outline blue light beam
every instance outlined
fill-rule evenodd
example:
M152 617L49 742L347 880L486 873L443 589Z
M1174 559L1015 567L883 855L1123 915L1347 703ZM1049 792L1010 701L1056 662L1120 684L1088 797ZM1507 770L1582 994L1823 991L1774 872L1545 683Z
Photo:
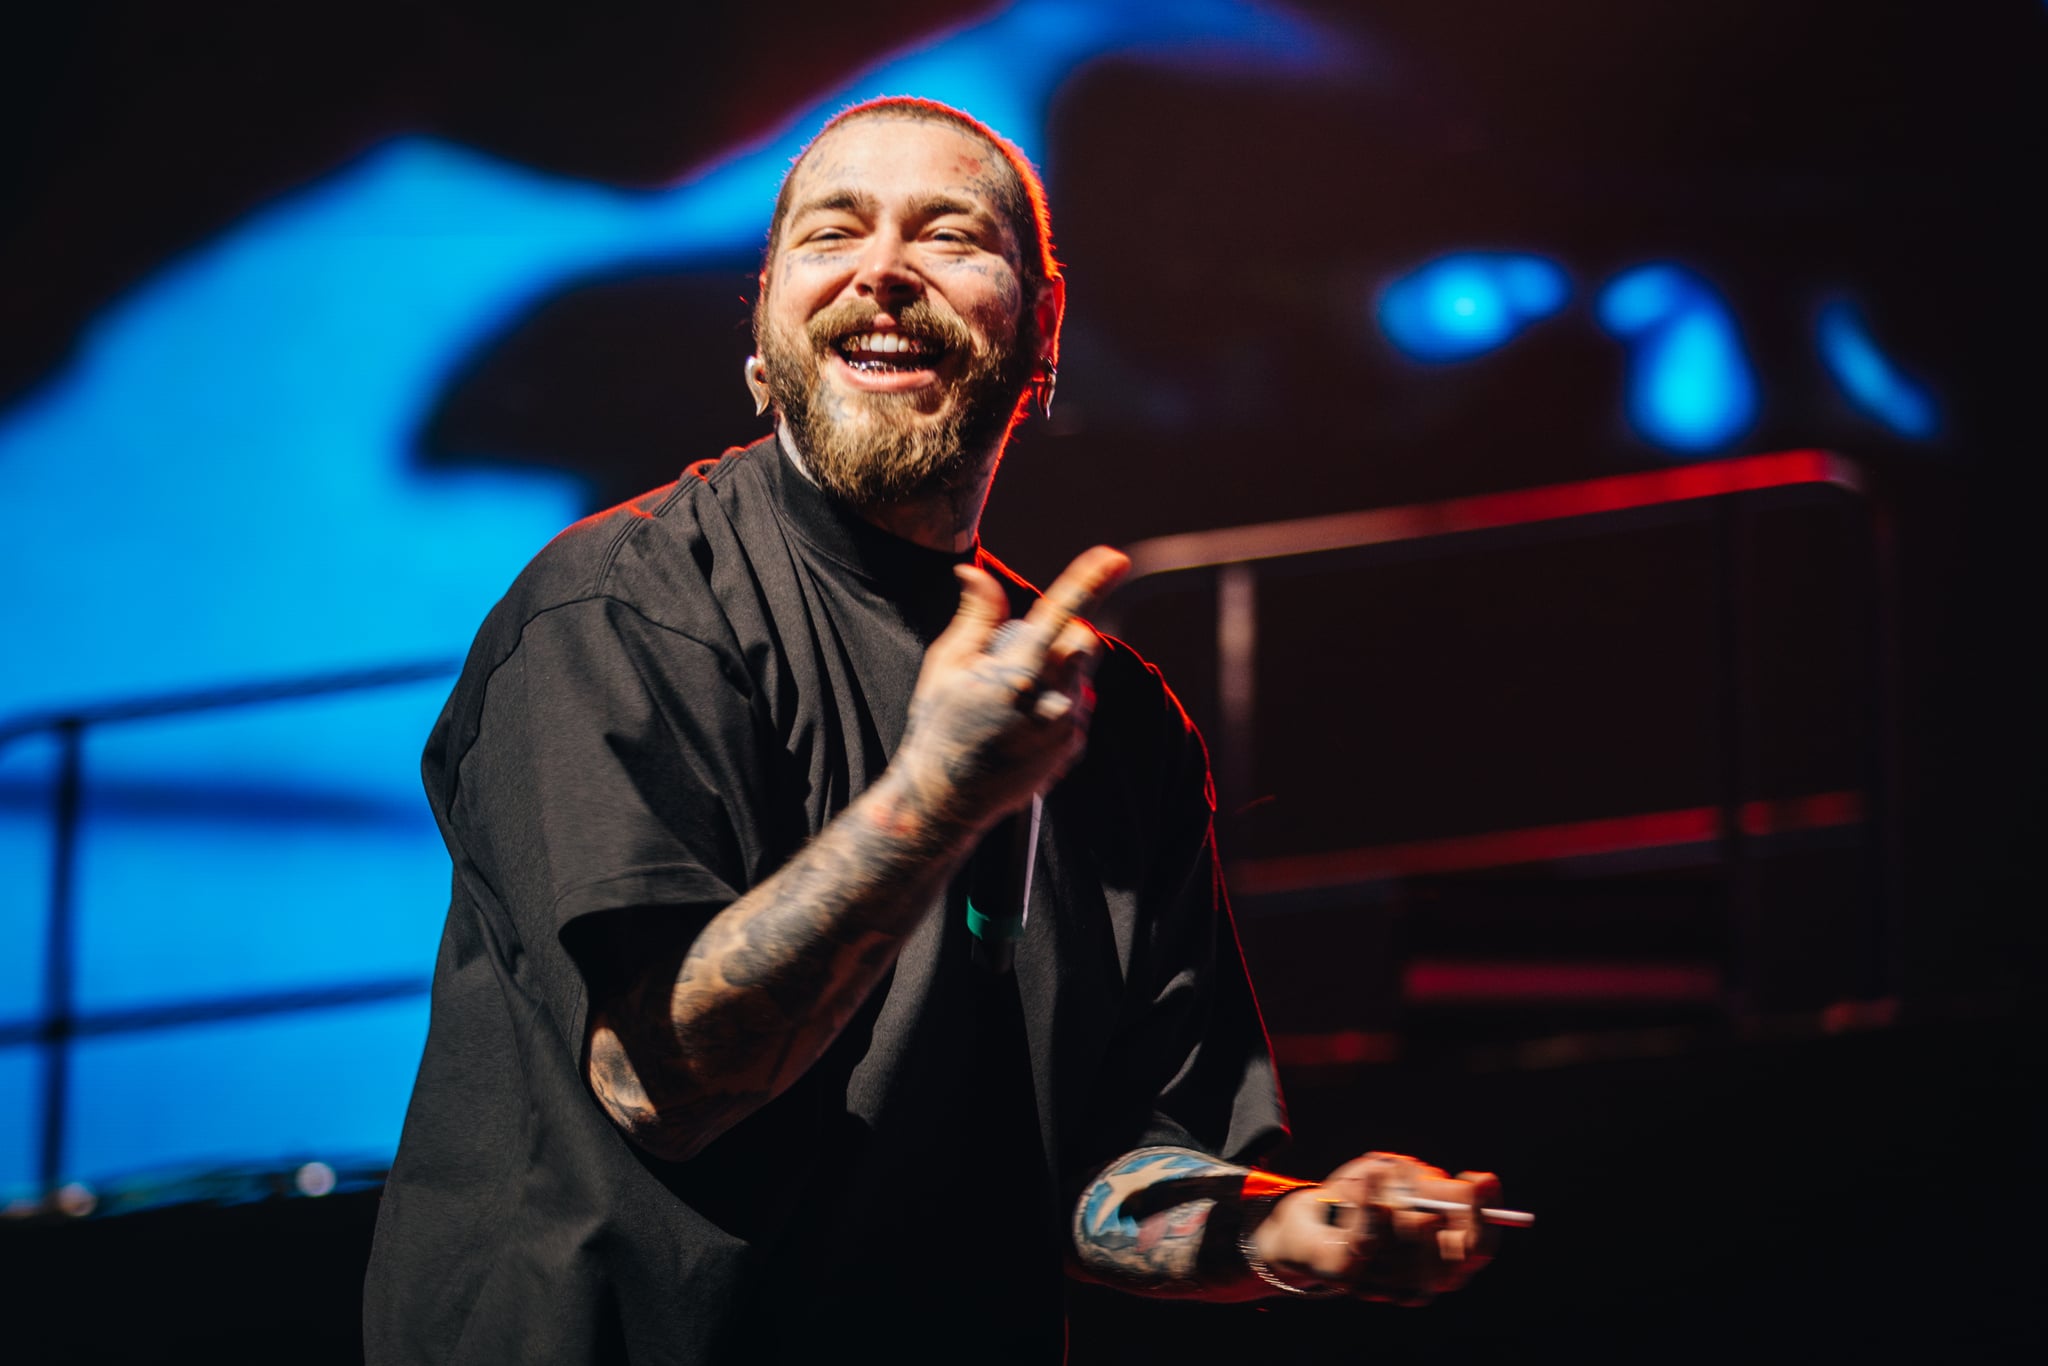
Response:
M1628 270L1605 286L1595 305L1598 322L1627 346L1625 414L1631 428L1654 445L1690 456L1723 449L1750 428L1758 412L1758 386L1732 314L1715 290L1700 275L1674 263L1651 263Z
M1534 323L1561 310L1571 295L1571 282L1561 267L1543 257L1525 253L1457 252L1436 258L1386 285L1377 302L1377 317L1382 331L1403 354L1414 360L1437 363L1467 360L1501 347Z
M1832 299L1823 305L1816 320L1816 342L1825 366L1849 403L1860 413L1902 437L1923 441L1936 435L1940 426L1939 412L1930 390L1906 375L1881 352L1858 310L1846 299Z

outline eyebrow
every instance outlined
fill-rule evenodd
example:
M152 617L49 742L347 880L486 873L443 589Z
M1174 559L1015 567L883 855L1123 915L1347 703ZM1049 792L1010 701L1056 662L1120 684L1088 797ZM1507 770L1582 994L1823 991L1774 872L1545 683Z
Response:
M917 219L927 219L951 215L956 215L994 221L994 216L983 207L972 202L945 194L931 194L918 197L909 204L910 216Z
M793 207L789 215L791 221L813 212L842 211L862 216L871 216L879 206L874 196L867 192L850 188L841 188L801 202Z
M1001 216L973 201L942 192L917 196L907 206L910 218L921 221L953 214L973 218L1002 232L1006 226ZM879 211L879 200L871 193L850 186L829 191L799 203L789 212L789 221L793 222L812 213L840 211L863 217L874 217Z

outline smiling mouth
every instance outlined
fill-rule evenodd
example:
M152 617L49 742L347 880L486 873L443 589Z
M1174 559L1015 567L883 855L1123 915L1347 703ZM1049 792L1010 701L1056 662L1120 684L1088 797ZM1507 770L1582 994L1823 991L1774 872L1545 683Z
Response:
M879 333L869 332L846 337L836 344L835 350L852 370L868 374L908 373L935 369L944 354L944 348L934 342L896 332Z

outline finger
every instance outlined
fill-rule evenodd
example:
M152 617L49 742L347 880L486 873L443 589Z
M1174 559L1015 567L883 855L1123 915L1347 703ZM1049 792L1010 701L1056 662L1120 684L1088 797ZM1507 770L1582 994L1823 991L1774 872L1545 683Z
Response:
M1439 1258L1446 1263L1457 1264L1464 1262L1468 1249L1469 1231L1462 1227L1446 1227L1437 1232L1437 1246Z
M1085 551L1068 566L1024 617L1028 629L1020 633L1019 642L1012 647L1026 652L1025 661L1035 667L1038 660L1071 621L1098 603L1127 573L1130 563L1128 557L1111 547L1097 546Z
M1071 668L1052 672L1042 677L1037 687L1025 695L1031 714L1042 722L1063 721L1071 725L1078 736L1084 737L1091 723L1097 695L1084 672Z
M1393 1215L1392 1226L1396 1236L1405 1242L1417 1242L1429 1237L1437 1230L1449 1226L1444 1215L1436 1212L1396 1209Z
M1101 651L1103 642L1094 628L1085 621L1072 619L1060 632L1046 652L1046 662L1049 667L1074 663L1091 670Z
M1008 598L993 576L975 566L960 565L954 570L962 591L954 617L932 646L930 651L949 662L958 662L981 652L1000 625L1009 618Z
M1501 1184L1497 1176L1487 1172L1461 1171L1455 1179L1473 1187L1473 1203L1477 1206L1497 1206L1500 1202Z
M1323 1186L1328 1193L1348 1208L1360 1211L1358 1222L1362 1224L1365 1218L1365 1212L1373 1200L1374 1188L1370 1180L1361 1172L1343 1176L1341 1167L1338 1172L1325 1179Z
M1081 682L1078 666L1074 660L1048 660L1038 673L1035 687L1026 696L1023 703L1042 721L1062 719L1076 711Z
M1493 1173L1466 1171L1459 1173L1458 1180L1469 1183L1472 1193L1472 1211L1467 1243L1468 1251L1466 1276L1473 1274L1490 1260L1497 1231L1484 1223L1478 1212L1482 1207L1499 1205L1501 1201L1501 1183Z
M1331 1172L1324 1180L1323 1185L1334 1187L1344 1183L1352 1183L1362 1189L1366 1173L1372 1169L1376 1160L1371 1154L1348 1161Z
M1371 1153L1362 1159L1358 1176L1367 1191L1364 1203L1390 1210L1398 1208L1398 1198L1411 1184L1407 1172L1413 1160L1391 1153Z

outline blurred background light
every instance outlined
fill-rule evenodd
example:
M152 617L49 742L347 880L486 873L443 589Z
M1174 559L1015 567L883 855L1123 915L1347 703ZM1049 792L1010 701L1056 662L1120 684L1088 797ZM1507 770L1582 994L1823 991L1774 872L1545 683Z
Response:
M1711 285L1696 273L1673 263L1652 263L1630 269L1606 284L1595 302L1600 326L1624 342L1627 352L1624 409L1630 428L1655 446L1686 454L1703 454L1727 448L1753 425L1758 411L1758 384L1741 342L1734 316Z
M1561 310L1571 294L1570 280L1562 268L1545 258L1527 253L1458 252L1441 256L1392 281L1382 290L1377 303L1377 318L1385 335L1406 356L1426 363L1467 360L1500 347L1530 325Z
M1906 375L1881 352L1858 310L1846 299L1832 299L1822 306L1816 322L1816 342L1826 367L1848 401L1858 411L1900 436L1921 441L1933 437L1939 429L1939 413L1929 390Z
M338 1185L338 1175L332 1165L319 1161L311 1161L302 1165L294 1174L294 1187L304 1195L317 1198L332 1193Z

